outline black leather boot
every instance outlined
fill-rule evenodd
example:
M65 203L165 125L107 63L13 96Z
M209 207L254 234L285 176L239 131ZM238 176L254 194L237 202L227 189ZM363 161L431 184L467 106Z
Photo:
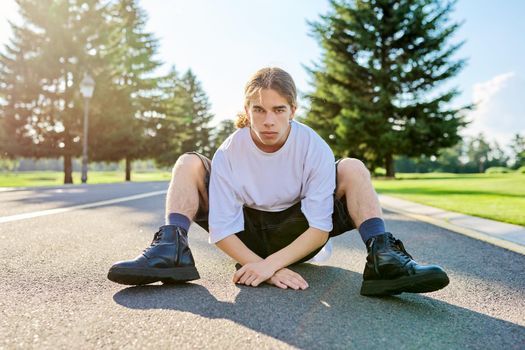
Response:
M401 241L394 238L392 234L387 232L381 235L373 237L366 243L368 254L363 276L363 280L360 295L371 296L394 295L404 292L419 293L432 292L443 288L448 285L449 279L446 273L441 267L434 265L424 266L418 265L406 251Z
M114 264L110 269L108 275L108 279L114 282L127 285L141 285L161 281L165 283L171 283L194 280L200 278L191 252L188 245L187 233L184 229L171 225L167 225L159 228L159 232L155 233L151 246L144 250L142 254L133 260L121 261Z

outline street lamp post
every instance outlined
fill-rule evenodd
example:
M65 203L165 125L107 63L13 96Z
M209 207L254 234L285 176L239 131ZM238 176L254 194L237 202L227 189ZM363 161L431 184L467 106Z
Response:
M88 119L89 105L89 101L92 97L95 86L95 81L89 74L85 73L83 79L80 84L80 91L84 99L84 112L83 135L83 145L82 168L82 172L81 179L82 183L86 183L87 181L88 152L88 142L87 144L88 136Z

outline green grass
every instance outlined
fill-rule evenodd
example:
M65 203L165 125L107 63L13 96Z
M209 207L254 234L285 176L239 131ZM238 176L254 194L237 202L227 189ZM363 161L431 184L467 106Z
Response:
M51 171L38 171L36 172L22 172L14 173L0 172L0 187L21 187L44 186L54 186L63 184L63 173ZM123 182L125 175L123 171L109 171L105 172L99 171L90 171L88 174L88 184L113 183ZM131 178L132 182L151 181L168 181L172 174L168 171L144 172L132 171ZM73 175L74 184L81 184L81 174L76 171Z
M427 174L399 174L395 180L373 179L374 185L378 193L393 196L436 207L457 212L525 226L525 174L512 173L502 174L464 174L431 173Z

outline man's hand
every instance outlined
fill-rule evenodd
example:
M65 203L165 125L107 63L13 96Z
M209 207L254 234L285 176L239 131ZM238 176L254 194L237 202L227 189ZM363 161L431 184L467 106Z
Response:
M308 284L301 275L287 268L283 268L279 270L269 279L266 282L280 288L285 289L289 287L297 290L301 289L302 290L308 288Z
M267 261L263 260L261 261L247 264L242 267L234 274L233 279L233 283L244 284L250 286L257 287L258 285L272 277L274 275L275 271Z
M291 288L295 290L304 289L308 288L308 284L301 275L287 268L282 268L274 273L270 265L263 260L263 261L247 264L239 269L233 276L233 282L236 283L256 287L263 282L267 282L267 283L283 289Z

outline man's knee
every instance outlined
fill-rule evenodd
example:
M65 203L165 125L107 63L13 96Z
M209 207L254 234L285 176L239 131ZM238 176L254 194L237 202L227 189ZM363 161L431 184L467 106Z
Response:
M344 158L339 162L337 170L338 174L338 179L348 179L363 178L370 179L370 173L369 171L361 160L354 158Z
M182 170L187 171L194 173L202 173L204 170L204 166L201 159L196 154L186 153L179 156L172 170L172 172L178 171Z

